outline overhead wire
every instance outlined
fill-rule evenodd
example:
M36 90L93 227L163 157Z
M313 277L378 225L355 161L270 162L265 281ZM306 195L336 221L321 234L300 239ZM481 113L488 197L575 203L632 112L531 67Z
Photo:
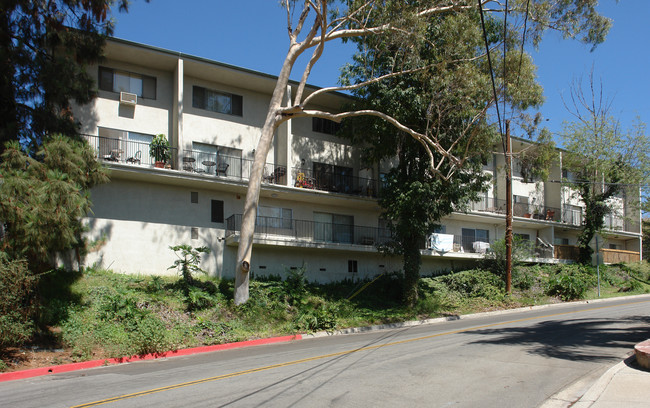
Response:
M500 133L502 137L503 150L506 150L505 146L505 142L503 140L503 128L500 114L499 109L498 97L497 95L495 81L490 52L485 25L484 16L482 5L482 0L477 0L480 13L482 30L485 44L488 61L488 65L490 72L492 87L495 103L496 110Z

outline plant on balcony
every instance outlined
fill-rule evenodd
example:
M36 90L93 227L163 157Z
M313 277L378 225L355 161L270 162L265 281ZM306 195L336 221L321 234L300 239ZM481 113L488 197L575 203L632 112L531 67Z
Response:
M150 145L150 156L155 159L155 167L163 168L165 164L169 161L170 157L170 147L169 142L167 138L164 134L159 134L155 136Z

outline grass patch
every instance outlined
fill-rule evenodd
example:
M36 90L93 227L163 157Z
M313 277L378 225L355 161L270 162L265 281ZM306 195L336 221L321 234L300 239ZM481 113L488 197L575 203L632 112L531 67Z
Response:
M50 287L41 291L47 311L41 310L41 318L56 334L56 346L70 348L76 361L161 352L181 348L218 344L280 335L372 325L558 302L570 299L595 298L597 294L595 268L572 265L552 265L548 266L518 266L513 275L513 293L506 296L502 271L475 269L422 278L419 283L420 299L413 309L402 305L403 276L399 273L387 273L371 281L346 281L324 284L307 283L303 269L288 271L288 279L273 277L250 281L250 300L242 306L235 306L233 301L234 281L205 276L193 277L191 281L182 277L126 275L100 270L87 269L83 274L45 277L40 283ZM650 293L650 267L644 262L638 264L601 266L601 297ZM0 370L7 370L7 364L2 363Z

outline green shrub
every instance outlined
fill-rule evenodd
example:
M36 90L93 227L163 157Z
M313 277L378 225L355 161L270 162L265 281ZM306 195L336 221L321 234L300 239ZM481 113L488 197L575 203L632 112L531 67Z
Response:
M595 280L592 268L582 265L574 264L576 265L564 265L558 268L557 272L549 276L547 283L546 293L551 296L558 296L564 301L580 299L583 298L589 288L594 286Z
M477 269L450 274L433 278L447 286L448 290L459 293L460 295L470 297L481 297L490 300L501 300L504 298L503 281L497 276L489 271Z
M300 307L295 321L296 329L301 330L313 331L324 330L331 330L335 328L337 323L338 307L336 304L326 302L319 298L312 297L303 303Z
M36 306L34 294L38 280L28 269L27 262L23 260L9 261L0 251L0 349L10 346L19 346L31 339L35 328L34 319L36 310Z

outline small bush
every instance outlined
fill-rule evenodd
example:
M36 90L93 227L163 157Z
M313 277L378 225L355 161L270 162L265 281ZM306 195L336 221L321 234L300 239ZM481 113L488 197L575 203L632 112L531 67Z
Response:
M10 261L5 258L4 254L0 252L0 349L10 346L19 346L30 340L35 330L34 320L36 309L34 294L38 280L28 269L27 262L23 260Z
M551 296L558 296L564 301L580 299L583 298L589 288L594 286L595 280L591 268L581 265L564 265L558 269L556 273L549 276L547 284L547 294Z
M490 300L501 300L504 298L503 283L499 277L489 271L477 269L455 273L434 278L433 279L445 284L450 291L456 292L464 296L477 298L480 297Z

